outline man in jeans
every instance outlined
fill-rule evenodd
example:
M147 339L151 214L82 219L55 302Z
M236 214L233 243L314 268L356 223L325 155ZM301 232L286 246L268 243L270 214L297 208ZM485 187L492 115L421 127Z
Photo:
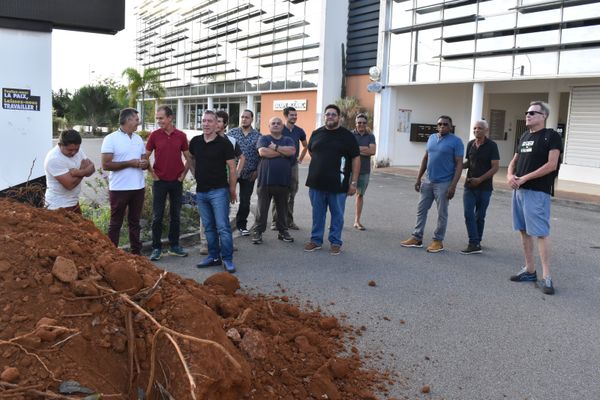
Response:
M482 253L481 244L484 228L486 212L488 207L493 189L493 175L499 170L499 151L496 143L487 137L488 125L486 121L476 121L473 127L474 138L467 144L465 161L462 168L468 168L464 186L463 202L465 222L468 234L469 242L467 247L460 252L463 254L475 254Z
M250 212L250 204L255 182L257 175L257 169L259 161L259 157L256 145L258 140L262 134L252 127L253 117L254 113L250 110L244 110L240 118L240 127L234 128L229 131L227 135L235 139L241 150L245 158L245 163L238 177L240 202L236 218L236 225L242 236L249 236L250 232L247 228L247 219ZM235 176L235 170L231 171Z
M282 135L283 121L277 117L273 117L269 122L270 135L263 135L259 140L257 146L261 159L258 169L257 189L258 199L256 221L253 230L252 243L257 244L262 243L262 234L266 228L269 207L272 198L277 210L277 219L278 239L287 242L293 242L293 238L289 234L286 219L289 194L292 173L291 171L296 149L292 138Z
M188 143L186 135L174 127L173 122L174 115L171 108L163 105L156 109L156 120L159 128L151 133L146 144L146 158L150 159L150 155L154 152L154 165L148 168L153 178L153 211L152 234L152 252L150 256L150 261L156 261L160 259L162 254L162 233L164 212L167 196L169 197L169 209L170 222L168 235L170 247L168 254L181 257L189 255L179 246L180 226L180 215L182 202L183 182L188 170L188 163L184 164L182 160L182 154L187 161L190 156L188 149Z
M435 199L438 211L438 220L432 243L427 248L427 252L436 253L444 250L443 242L447 225L449 200L454 197L456 187L462 171L462 163L464 151L464 146L460 138L451 133L453 129L452 120L449 116L442 115L438 118L437 125L438 134L430 134L426 147L426 151L422 160L415 185L415 190L420 193L420 199L418 204L416 224L411 237L399 243L404 247L422 247L423 235L428 212ZM421 180L426 172L425 180Z
M101 148L101 159L103 169L109 171L109 199L111 211L108 233L110 239L118 248L121 226L127 209L131 253L141 255L142 244L140 238L140 219L143 207L145 190L144 171L150 165L145 155L145 150L142 138L135 133L139 123L139 116L137 110L130 108L126 108L121 111L119 116L120 128L104 138Z
M325 107L325 125L314 131L308 144L308 150L311 155L311 160L306 184L309 188L309 195L312 207L312 228L310 240L304 247L304 251L311 252L322 248L327 209L329 208L331 215L331 220L329 232L330 250L330 255L339 255L341 250L346 198L355 194L360 167L360 154L359 147L351 132L340 125L340 108L332 104Z
M290 188L287 203L287 216L286 221L288 229L296 230L300 229L295 222L293 217L295 198L298 191L299 167L303 160L307 152L307 143L305 131L296 124L298 114L294 107L289 106L283 109L283 114L286 121L284 125L282 134L289 137L294 141L295 149L295 161L292 167ZM273 204L272 211L272 221L271 230L278 230L277 223L277 212L275 204ZM303 149L300 153L300 144L302 144Z
M226 271L233 274L236 270L233 260L233 240L229 218L230 202L234 203L236 199L236 181L234 148L229 140L217 134L217 117L214 111L209 110L204 112L202 119L203 134L192 138L189 145L189 151L191 155L190 168L196 179L197 203L208 245L208 256L196 265L200 268L216 266L223 264Z

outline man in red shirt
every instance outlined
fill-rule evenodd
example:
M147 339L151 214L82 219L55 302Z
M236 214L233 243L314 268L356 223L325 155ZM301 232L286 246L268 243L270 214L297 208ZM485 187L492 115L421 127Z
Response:
M163 217L167 196L169 197L170 211L169 242L170 246L169 255L184 257L188 255L179 245L180 225L180 214L182 202L182 194L183 190L182 183L188 171L190 155L188 149L188 142L185 133L177 130L173 124L174 115L172 109L167 106L159 106L156 112L156 120L159 128L151 133L146 144L146 156L149 160L150 155L155 151L154 163L149 170L153 178L153 211L152 234L152 251L150 261L158 261L162 255L162 239ZM182 159L182 153L186 161L185 165Z

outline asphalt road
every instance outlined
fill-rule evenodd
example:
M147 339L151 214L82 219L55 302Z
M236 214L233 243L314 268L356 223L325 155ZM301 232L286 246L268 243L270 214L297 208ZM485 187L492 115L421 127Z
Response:
M236 237L235 243L239 250L234 255L238 277L245 291L278 294L286 294L301 304L320 308L354 326L366 326L366 332L357 338L357 346L375 368L397 371L401 375L390 393L397 398L460 399L600 399L600 236L597 230L600 207L577 207L554 201L552 208L552 266L556 292L555 296L545 296L530 283L513 283L507 279L523 265L519 236L511 227L510 192L494 192L489 210L481 255L462 255L458 251L466 246L467 237L462 214L462 189L451 202L444 252L432 255L423 250L399 247L399 241L409 236L414 224L418 194L414 192L412 178L374 173L366 196L363 223L368 230L360 232L353 229L354 198L347 201L342 255L329 256L326 245L321 251L306 253L301 249L308 236L311 223L307 187L301 187L296 199L296 220L301 230L291 232L297 241L290 244L277 241L276 232L266 231L263 245L253 245L249 238ZM157 266L201 282L221 268L197 269L194 264L201 259L198 246L188 249L191 255L186 258L164 257ZM432 236L437 213L432 208L425 233L426 239ZM427 395L418 392L423 385L431 385L431 393ZM301 166L301 177L306 175L306 166ZM367 285L371 279L377 283L375 287Z

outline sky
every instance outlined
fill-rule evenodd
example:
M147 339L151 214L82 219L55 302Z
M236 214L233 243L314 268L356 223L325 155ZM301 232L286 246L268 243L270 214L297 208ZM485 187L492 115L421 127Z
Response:
M67 89L72 93L82 86L100 81L105 78L110 78L127 83L121 76L123 70L129 67L136 67L135 52L135 28L136 22L134 12L134 7L140 0L126 0L125 29L114 35L86 33L54 29L52 33L52 90Z

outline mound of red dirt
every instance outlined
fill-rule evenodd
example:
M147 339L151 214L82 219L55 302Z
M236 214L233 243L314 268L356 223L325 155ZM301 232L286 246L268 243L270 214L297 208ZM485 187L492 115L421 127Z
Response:
M87 398L142 399L375 399L374 391L385 392L389 376L365 369L356 352L344 357L344 336L349 330L332 317L326 317L316 311L306 311L282 298L240 293L237 277L224 273L213 275L202 284L158 269L144 257L133 256L113 247L110 241L88 221L72 213L37 209L7 200L0 200L0 397L9 396L15 399L36 399L62 393L59 398Z

